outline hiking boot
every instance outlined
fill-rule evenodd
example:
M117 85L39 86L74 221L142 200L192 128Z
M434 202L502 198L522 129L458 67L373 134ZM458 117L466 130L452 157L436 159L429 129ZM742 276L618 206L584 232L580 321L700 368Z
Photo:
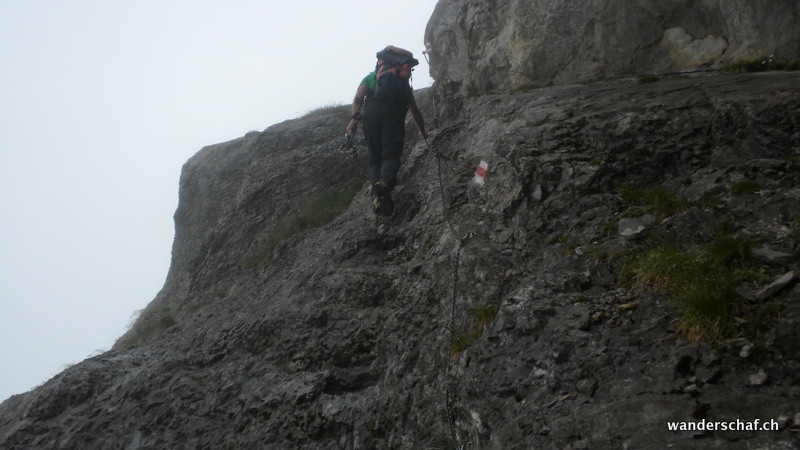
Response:
M380 210L381 210L382 200L385 196L383 187L376 183L371 186L370 196L372 201L373 207L373 212L378 215Z
M385 198L383 202L382 209L381 213L385 216L388 217L392 216L394 209L394 204L390 194L390 190L387 189Z
M390 194L390 191L387 185L383 182L379 182L374 184L371 191L371 195L373 203L373 209L374 213L386 216L391 216L394 209Z

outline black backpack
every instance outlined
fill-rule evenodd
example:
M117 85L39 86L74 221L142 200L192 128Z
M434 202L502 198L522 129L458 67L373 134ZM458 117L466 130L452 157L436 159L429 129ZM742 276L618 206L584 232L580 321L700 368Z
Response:
M414 59L412 53L406 50L390 46L376 54L378 61L376 68L376 85L371 100L396 105L408 106L412 90L410 84L411 73L414 67L419 64L418 60Z

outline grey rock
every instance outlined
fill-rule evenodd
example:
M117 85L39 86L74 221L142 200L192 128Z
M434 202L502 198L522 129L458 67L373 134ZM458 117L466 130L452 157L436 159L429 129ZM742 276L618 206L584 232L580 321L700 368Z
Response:
M699 368L696 372L698 380L705 384L712 383L717 383L720 379L723 373L722 369L718 367L706 368L708 367Z
M700 388L695 384L693 383L683 388L683 392L692 396L696 396L700 394L701 392Z
M774 56L783 60L800 59L800 32L795 25L800 21L800 7L796 1L746 2L742 0L706 0L695 2L651 0L636 2L585 1L578 5L566 0L546 0L533 3L523 0L479 1L440 0L426 28L425 39L431 50L431 73L434 78L455 84L465 96L522 90L554 84L570 84L611 78L680 71L719 66L740 60Z
M700 354L700 359L702 364L706 367L710 367L718 365L720 362L720 357L718 353L710 346L706 346L701 347Z
M787 262L792 259L792 255L790 254L773 250L766 247L762 247L753 251L754 256L763 262L768 263L783 263Z
M655 220L653 216L649 214L647 214L637 218L623 218L618 221L618 233L622 236L629 237L640 233L645 230L648 225L652 224Z
M783 275L761 290L756 294L756 300L763 300L773 296L783 289L787 287L793 283L797 278L794 272L788 272Z
M598 387L599 382L595 379L587 379L585 380L581 380L576 386L579 392L590 397L594 395Z
M739 353L739 356L743 358L749 358L752 352L753 348L752 344L748 344L741 348L741 349Z
M748 377L748 382L749 386L755 387L764 385L768 380L768 375L763 369L759 369L758 373L753 374Z

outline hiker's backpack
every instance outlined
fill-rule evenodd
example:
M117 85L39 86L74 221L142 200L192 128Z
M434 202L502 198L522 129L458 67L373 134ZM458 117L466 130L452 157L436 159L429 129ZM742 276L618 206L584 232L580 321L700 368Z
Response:
M405 106L409 103L411 92L410 80L413 67L419 64L418 60L414 59L412 53L406 50L391 46L389 46L376 54L378 61L376 69L376 85L371 99L379 102Z

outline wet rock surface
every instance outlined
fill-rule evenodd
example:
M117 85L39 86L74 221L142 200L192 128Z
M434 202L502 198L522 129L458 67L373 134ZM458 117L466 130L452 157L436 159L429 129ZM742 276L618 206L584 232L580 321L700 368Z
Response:
M788 448L796 442L795 419L800 409L800 292L794 283L770 293L781 314L753 340L690 343L674 332L675 306L669 297L619 288L614 256L654 236L701 244L724 222L762 246L787 254L764 267L770 280L750 287L755 292L798 267L796 232L800 203L800 74L771 74L680 77L646 85L622 82L553 87L514 95L485 96L438 106L443 124L433 133L432 148L410 139L395 195L398 213L386 223L375 225L364 183L333 221L295 233L276 245L271 257L247 265L268 244L278 222L302 209L309 199L364 173L364 152L358 161L336 151L347 112L283 123L256 134L202 150L184 167L172 266L164 289L148 309L170 317L162 329L143 334L136 326L109 352L77 364L30 393L13 397L0 406L0 445L6 448L450 448L454 440L471 448L709 448ZM629 208L617 189L625 183L666 186L685 198L714 198L667 217L646 217L639 233L620 233L621 218ZM782 431L672 432L667 421L759 419L784 418ZM450 351L451 312L455 332L474 328L470 310L496 304L496 312L473 343L455 356ZM761 185L758 191L734 197L730 186L745 177ZM483 186L470 181L480 160L489 164ZM429 95L422 93L420 100L430 111ZM437 163L435 150L451 157Z
M434 129L428 149L409 122L399 186L393 192L397 212L391 219L376 221L369 205L364 144L357 159L339 149L348 108L282 123L232 141L204 148L185 164L181 178L172 263L163 289L111 351L75 365L29 393L12 397L0 405L0 448L546 448L791 448L796 444L800 413L800 291L795 279L800 263L800 76L797 72L732 75L669 76L648 84L607 78L717 66L740 57L800 58L797 1L584 2L580 7L560 0L537 2L440 1L426 34L437 87L416 96ZM755 326L740 318L733 333L722 340L693 340L677 330L676 300L654 290L621 287L621 258L652 241L704 246L724 228L753 242L764 265L757 277L735 288L752 305L766 304L771 312L750 336L742 330ZM777 419L780 431L668 431L667 421ZM659 186L682 199L679 209L646 211L624 196L624 186ZM487 169L480 184L471 180L481 161Z

